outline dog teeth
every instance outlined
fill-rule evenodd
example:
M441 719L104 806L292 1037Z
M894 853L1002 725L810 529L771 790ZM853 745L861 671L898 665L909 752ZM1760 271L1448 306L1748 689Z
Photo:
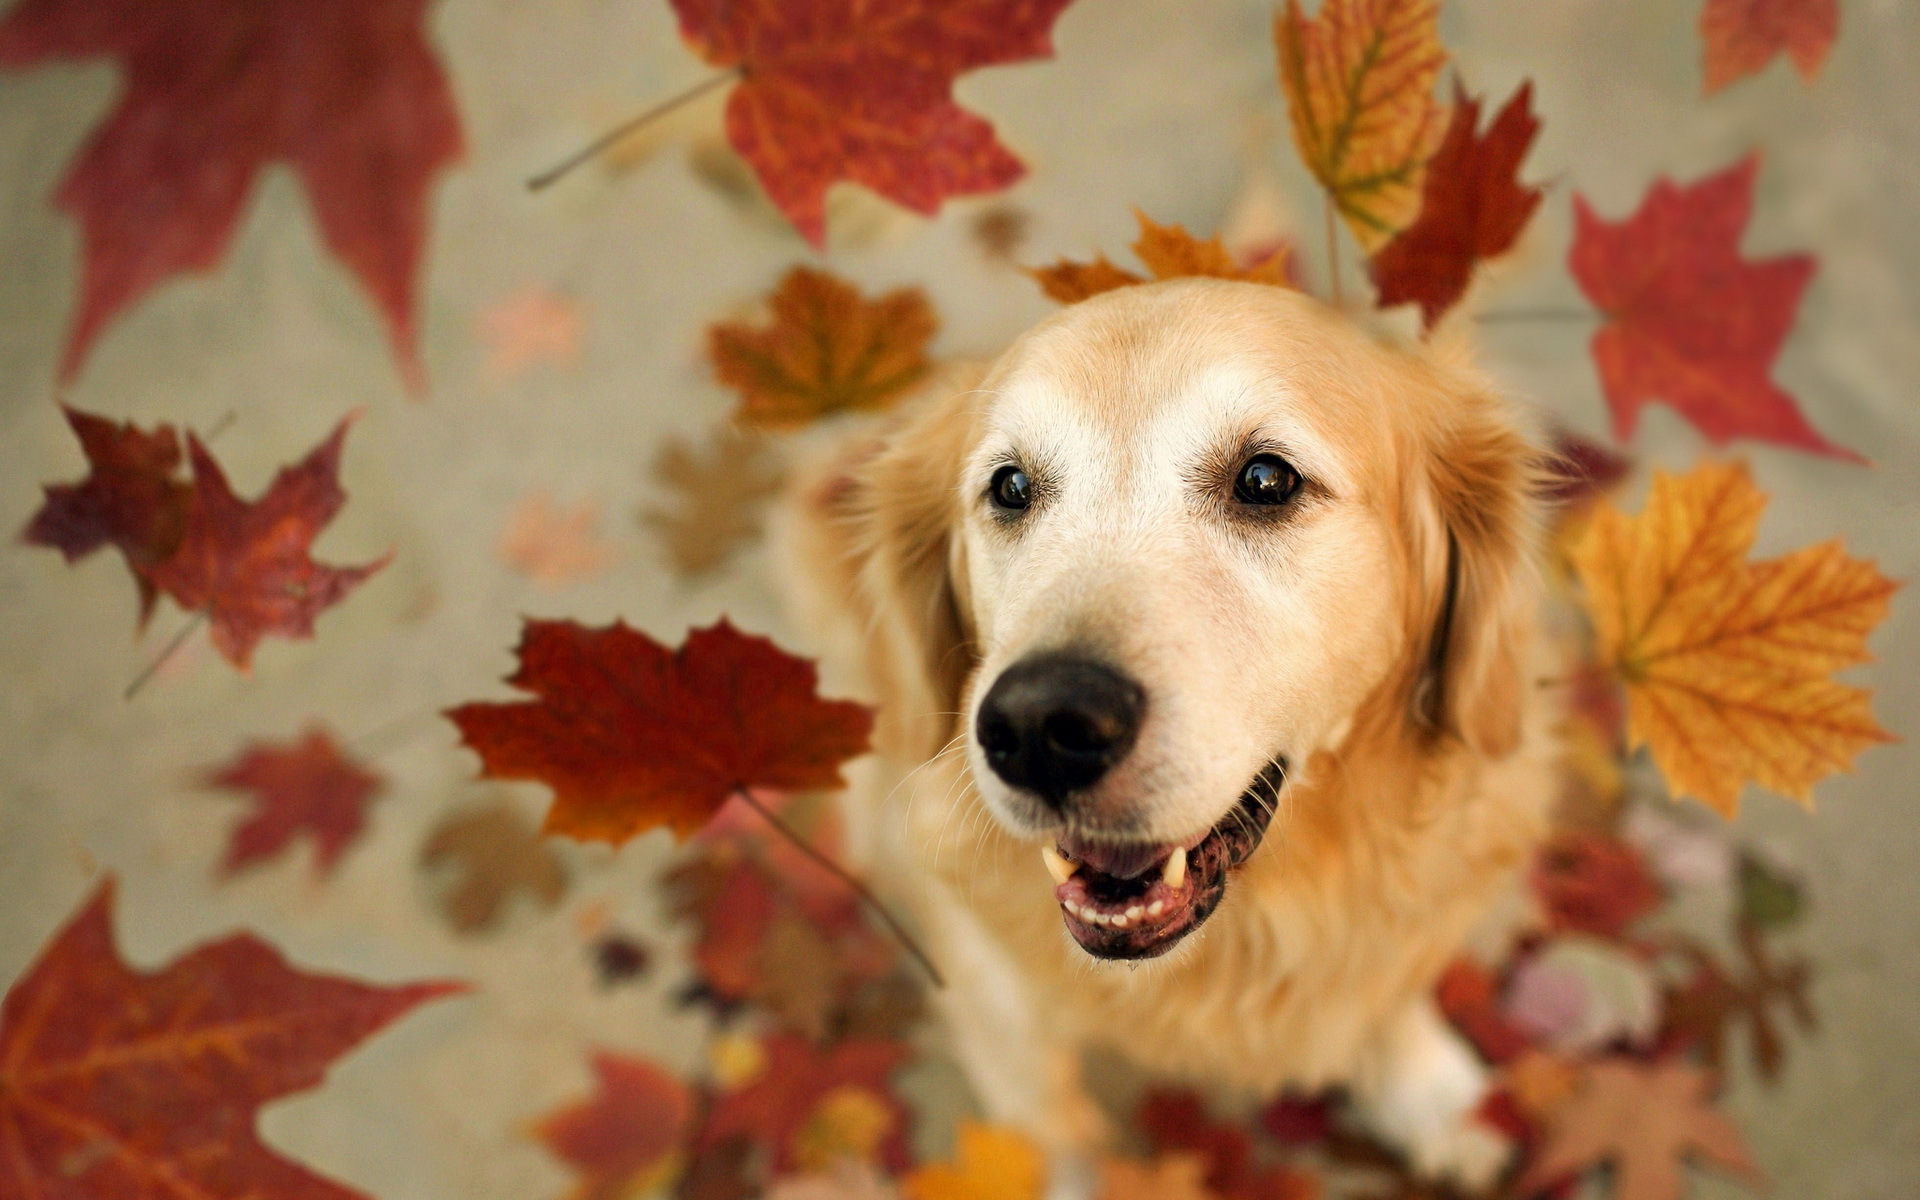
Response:
M1128 908L1125 913L1125 918L1130 921L1138 921L1144 916L1146 911L1144 907L1139 905L1135 905Z
M1042 860L1048 872L1057 884L1064 884L1077 872L1078 865L1064 856L1052 845L1043 845L1041 849Z
M1187 870L1187 850L1183 847L1176 847L1162 868L1162 879L1171 889L1178 890L1185 885Z
M1162 900L1156 900L1146 907L1146 914L1151 917L1158 917L1165 911L1165 902Z
M1121 914L1111 917L1111 924L1113 928L1122 929L1128 928L1131 923L1130 918L1124 914Z

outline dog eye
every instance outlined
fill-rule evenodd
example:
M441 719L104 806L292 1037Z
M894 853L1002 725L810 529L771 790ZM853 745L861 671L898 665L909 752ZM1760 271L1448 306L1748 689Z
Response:
M1233 488L1235 498L1245 504L1270 506L1284 503L1298 491L1301 485L1300 475L1287 462L1273 454L1260 454L1249 459L1240 469Z
M1002 466L993 476L988 489L991 500L997 507L1010 510L1024 510L1031 504L1031 482L1027 474L1015 465Z

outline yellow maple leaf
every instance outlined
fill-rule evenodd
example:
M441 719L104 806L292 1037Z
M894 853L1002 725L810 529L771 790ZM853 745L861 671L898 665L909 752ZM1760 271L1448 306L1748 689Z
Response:
M1246 266L1234 260L1218 235L1202 241L1177 224L1160 225L1137 209L1133 210L1141 232L1131 248L1151 273L1151 280L1198 276L1240 280L1291 287L1287 271L1289 255L1282 249ZM1106 291L1149 282L1149 278L1118 267L1099 254L1092 262L1083 263L1062 259L1050 266L1022 269L1039 283L1048 296L1067 305Z
M1362 247L1369 253L1412 222L1418 212L1424 167L1444 130L1446 113L1433 99L1433 85L1448 56L1437 39L1438 0L1324 0L1311 21L1302 15L1296 0L1290 0L1274 22L1281 85L1288 101L1293 137L1300 155Z
M1746 562L1766 499L1741 464L1702 464L1683 477L1656 472L1644 511L1629 519L1607 502L1596 508L1572 555L1603 657L1626 687L1629 743L1648 746L1672 793L1697 797L1730 818L1736 812L1740 788L1748 779L1808 804L1815 781L1850 768L1854 755L1871 744L1894 740L1872 718L1867 691L1832 681L1831 672L1868 660L1864 640L1885 614L1894 585L1869 561L1847 557L1837 541L1811 546L1773 560Z
M744 424L766 427L794 427L840 411L883 409L904 396L930 369L926 348L938 325L925 295L917 288L899 289L868 301L850 284L829 273L798 266L787 273L769 297L772 321L764 327L732 322L715 324L708 331L708 351L719 379L742 395L736 418Z
M956 1130L956 1161L952 1164L930 1164L917 1168L900 1181L905 1200L1039 1200L1045 1179L1041 1155L1029 1141L1011 1129L963 1120Z

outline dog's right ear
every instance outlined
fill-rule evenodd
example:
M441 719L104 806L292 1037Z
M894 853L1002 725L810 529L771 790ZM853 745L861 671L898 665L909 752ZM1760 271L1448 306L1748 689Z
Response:
M851 526L856 585L870 624L868 651L870 677L880 692L879 743L923 759L939 751L952 736L963 688L974 664L964 548L958 533L963 510L960 474L976 439L978 392L963 386L937 400L886 439L886 445L855 472L843 511Z

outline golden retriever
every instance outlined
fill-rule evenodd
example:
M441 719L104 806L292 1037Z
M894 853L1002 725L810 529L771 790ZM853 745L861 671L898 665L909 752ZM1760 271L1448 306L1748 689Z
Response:
M849 792L851 854L911 911L950 982L940 1001L954 1045L990 1118L1026 1127L1069 1163L1101 1134L1077 1081L1083 1050L1107 1046L1155 1073L1252 1094L1341 1084L1419 1170L1478 1186L1498 1173L1507 1145L1474 1117L1486 1075L1430 999L1437 974L1512 887L1545 828L1552 776L1535 558L1540 451L1532 434L1480 379L1424 350L1391 347L1304 294L1254 283L1188 279L1120 289L1071 306L1034 328L971 384L931 395L888 427L840 437L788 507L782 541L803 627L812 629L829 684L863 693L879 706L875 745Z

